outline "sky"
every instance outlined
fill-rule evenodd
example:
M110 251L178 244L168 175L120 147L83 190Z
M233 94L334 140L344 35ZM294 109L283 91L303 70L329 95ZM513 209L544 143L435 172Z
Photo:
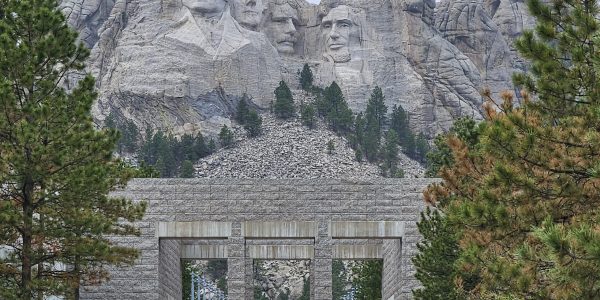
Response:
M319 4L321 0L306 0L310 3L317 4Z

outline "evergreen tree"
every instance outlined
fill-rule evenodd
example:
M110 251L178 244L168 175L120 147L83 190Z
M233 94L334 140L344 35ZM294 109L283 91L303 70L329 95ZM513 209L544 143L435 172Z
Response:
M302 70L300 74L300 83L303 90L308 91L312 88L313 84L313 75L312 71L310 67L307 63L305 63Z
M332 299L337 300L341 300L343 296L347 293L346 287L349 283L347 279L347 273L346 269L342 260L332 260Z
M225 125L223 125L219 134L219 139L222 147L226 148L230 147L233 143L234 137L233 132Z
M329 155L332 155L335 149L335 145L333 140L330 140L327 144L327 151Z
M473 150L479 141L479 127L473 118L468 117L457 119L447 134L441 134L436 137L434 141L434 146L432 150L428 152L426 156L427 162L427 170L426 175L429 177L435 177L442 167L450 167L454 162L450 147L447 145L448 137L451 136L455 136L466 143L469 148Z
M193 178L194 176L195 170L193 166L193 164L190 160L186 160L182 162L180 176L182 178Z
M427 140L423 134L419 134L416 139L415 142L415 156L414 158L418 161L422 163L426 163L426 156L428 152L429 152L431 148Z
M383 262L382 260L370 260L368 261L363 261L352 268L352 271L355 276L353 284L357 291L356 294L356 299L363 300L377 300L382 299L382 284Z
M348 105L339 86L335 81L329 87L325 89L324 94L323 102L322 106L325 113L325 118L333 130L340 133L349 133L354 124L353 114Z
M196 158L195 160L206 157L207 156L211 154L211 150L209 146L209 145L206 144L203 134L199 132L196 136L194 142L194 150Z
M383 161L382 169L384 174L390 177L394 177L398 170L398 141L397 133L392 129L387 132L385 138L385 142L382 149Z
M525 32L515 45L524 57L532 60L531 74L515 75L515 83L525 86L520 107L513 106L514 96L509 93L503 93L497 105L487 92L486 121L482 126L477 147L470 149L465 142L451 136L448 141L454 161L453 166L439 171L445 182L432 186L426 193L426 199L443 208L451 225L462 230L459 243L462 249L458 262L458 269L475 271L481 274L481 279L468 296L475 298L500 299L596 299L600 293L600 241L598 216L600 208L600 190L596 187L599 179L598 164L600 160L600 106L597 41L599 26L597 18L599 11L596 1L551 1L548 5L538 0L529 0L530 13L537 18L536 32ZM460 273L457 282L465 281Z
M126 184L132 173L111 155L120 136L114 129L95 131L90 111L96 97L94 79L89 75L82 78L72 90L68 91L61 87L62 80L73 71L82 72L89 52L82 44L76 44L77 34L69 28L55 1L47 0L30 1L2 0L0 4L0 108L0 154L0 243L9 251L0 257L0 299L42 299L52 295L78 300L80 285L107 280L107 266L132 264L138 256L138 251L132 248L113 245L106 236L119 236L140 234L138 230L122 220L132 222L142 219L146 204L135 204L130 201L108 197L109 192ZM53 268L62 263L68 268Z
M378 129L380 137L381 135L381 131L385 124L386 120L387 108L385 104L385 98L382 91L380 87L376 86L373 91L368 101L366 110L365 114L368 123L371 122L371 126L376 126Z
M381 138L380 136L380 132L377 126L372 123L371 124L367 123L365 130L366 130L364 134L362 148L368 161L371 162L375 162L377 161L380 148L380 142Z
M217 149L216 143L214 139L212 138L211 138L207 146L208 152L209 155L215 153Z
M306 104L301 106L301 118L303 125L307 126L310 130L314 128L316 123L315 116L315 110L313 106L314 105Z
M414 158L416 153L416 141L414 135L410 130L409 117L405 110L400 106L394 106L392 110L391 120L391 124L390 128L397 132L399 141L399 143L402 147L404 153L409 157Z
M415 299L424 300L436 299L443 300L452 300L465 299L455 285L454 280L457 275L455 264L459 257L460 252L458 243L459 237L456 233L454 228L449 224L447 219L437 210L433 210L428 207L425 212L421 212L421 221L417 224L423 239L417 246L419 253L413 259L413 263L416 268L416 273L415 277L421 282L422 287L412 291Z
M354 125L354 129L355 143L357 146L354 148L359 149L365 142L365 138L366 122L363 116L363 112L360 112L356 117Z
M247 116L246 125L244 126L247 132L250 137L256 137L260 135L262 130L262 119L258 114L256 111L250 111Z
M242 97L238 103L236 111L236 115L235 120L240 124L245 126L246 122L248 116L250 112L248 104L249 100L247 94L244 93Z
M274 114L278 117L284 119L289 119L295 115L295 110L293 96L290 90L285 81L281 81L279 85L276 89L274 93L275 93L275 101L273 107Z

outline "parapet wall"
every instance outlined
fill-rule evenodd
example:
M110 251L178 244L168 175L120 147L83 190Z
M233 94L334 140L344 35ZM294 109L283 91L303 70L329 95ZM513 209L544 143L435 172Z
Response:
M125 189L112 194L117 197L124 197L137 201L148 201L148 208L145 218L138 224L143 234L139 237L118 238L116 242L141 249L141 257L133 267L111 269L111 281L101 286L85 288L81 299L180 299L180 258L228 258L228 281L229 299L252 299L252 290L249 286L249 270L252 259L311 259L312 299L320 300L331 299L331 260L338 258L384 258L384 299L410 299L410 290L417 286L411 259L415 254L419 236L416 224L423 208L422 191L435 180L419 179L334 180L330 179L296 180L181 179L135 179Z

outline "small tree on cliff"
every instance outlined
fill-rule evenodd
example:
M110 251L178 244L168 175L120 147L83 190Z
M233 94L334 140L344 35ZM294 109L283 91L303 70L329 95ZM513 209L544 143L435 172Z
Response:
M302 70L300 74L300 83L303 90L308 91L312 88L313 84L313 75L312 71L307 63L305 63Z
M285 119L289 119L295 115L295 110L293 96L290 90L285 81L281 81L279 85L276 89L274 93L275 93L275 100L273 108L275 115L280 118Z
M49 295L65 296L70 299L78 299L80 284L101 282L107 278L106 265L132 264L138 256L138 250L114 245L107 239L107 235L130 235L139 233L128 221L138 220L144 215L145 205L108 197L110 191L125 184L131 175L112 154L119 137L115 130L95 131L90 111L96 96L93 77L87 75L70 93L61 87L65 76L73 71L82 71L89 52L82 44L76 45L77 34L68 27L56 1L48 0L0 0L0 159L0 242L8 251L7 255L0 256L0 299L42 299ZM55 268L65 264L67 268Z

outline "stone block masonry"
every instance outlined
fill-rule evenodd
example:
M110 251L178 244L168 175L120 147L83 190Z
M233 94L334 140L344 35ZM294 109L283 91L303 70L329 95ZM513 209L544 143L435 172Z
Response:
M424 206L421 193L435 179L371 179L367 180L319 179L312 180L216 179L135 179L125 189L114 192L113 196L148 202L148 210L143 220L137 224L142 234L138 237L115 238L116 243L141 249L141 256L133 267L125 268L111 268L111 281L99 286L85 287L81 299L142 299L146 300L181 299L181 259L228 259L228 285L229 299L236 300L252 299L252 263L254 259L309 259L311 263L311 300L330 300L332 291L331 268L333 259L384 259L383 289L384 299L410 299L412 289L418 286L411 260L416 251L416 244L420 239L416 225Z

